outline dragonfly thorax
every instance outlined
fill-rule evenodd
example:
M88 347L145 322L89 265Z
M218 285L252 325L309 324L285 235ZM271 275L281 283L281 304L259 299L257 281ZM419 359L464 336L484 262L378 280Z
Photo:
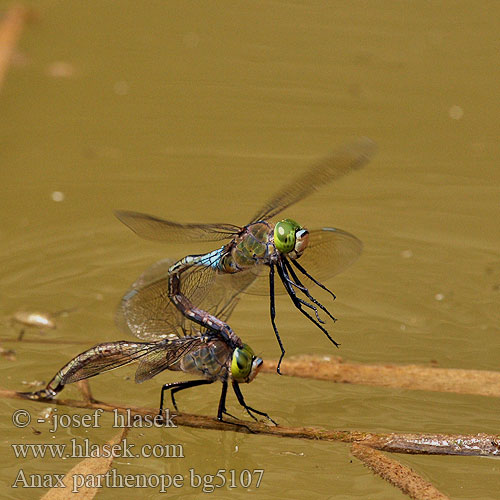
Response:
M202 375L207 379L223 381L227 379L230 368L231 353L231 349L227 343L218 339L211 339L197 349L189 352L176 363L168 368L171 370L178 370L196 375Z
M220 269L228 273L235 273L248 268L255 266L255 264L264 264L272 261L275 256L276 250L273 240L273 225L264 221L260 221L246 226L231 245L230 250L223 258Z

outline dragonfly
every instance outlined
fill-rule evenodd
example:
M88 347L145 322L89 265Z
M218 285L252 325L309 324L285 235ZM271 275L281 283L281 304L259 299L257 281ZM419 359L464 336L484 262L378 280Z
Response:
M218 333L201 333L196 336L188 336L178 337L173 335L156 342L140 342L118 341L101 343L79 354L60 369L42 391L18 393L26 398L34 400L51 400L69 384L96 376L102 373L136 362L138 366L135 375L135 383L141 383L152 378L165 370L177 371L200 376L200 379L178 382L166 383L162 386L159 410L159 415L163 417L165 392L169 390L174 408L178 411L175 394L189 388L221 381L222 389L217 412L217 419L223 422L223 415L233 416L228 413L225 406L228 384L231 384L239 403L253 419L258 420L254 414L263 416L276 425L275 421L267 414L248 406L245 401L239 385L253 381L263 364L263 360L255 355L251 347L240 342L239 346L226 342Z
M147 322L143 312L154 303L156 308L162 308L162 322L175 329L182 329L186 335L186 319L220 334L227 339L235 335L225 320L235 306L239 295L243 292L270 296L269 306L271 322L281 353L277 367L278 374L285 351L276 323L275 294L287 293L295 307L322 331L335 346L339 346L324 326L319 310L336 322L329 310L309 292L309 288L316 285L325 290L335 299L335 294L321 283L349 267L361 255L362 243L357 237L340 229L328 227L310 231L289 217L275 223L271 220L283 211L327 184L363 167L372 157L376 148L374 142L367 138L360 138L339 149L295 178L260 208L244 227L223 223L180 223L137 212L121 210L115 212L117 218L142 238L166 242L212 242L230 240L221 247L205 254L185 256L166 271L160 268L156 276L150 275L150 289L136 296L124 297L123 308L130 310L130 317L137 316L137 322L128 326L138 336L144 335L141 321ZM283 285L282 289L275 288L275 272Z

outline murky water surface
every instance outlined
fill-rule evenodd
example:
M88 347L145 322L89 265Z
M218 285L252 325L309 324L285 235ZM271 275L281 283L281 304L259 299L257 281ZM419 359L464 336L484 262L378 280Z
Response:
M0 358L1 387L27 390L26 381L47 380L71 357L96 343L124 338L112 322L116 304L128 285L154 260L210 250L210 246L158 244L139 239L113 218L113 208L132 209L180 221L222 221L244 225L257 208L293 175L350 138L366 134L379 144L379 153L368 166L291 208L286 214L308 227L336 226L356 234L365 244L364 256L351 268L327 284L338 294L333 310L339 321L330 330L342 345L339 352L283 298L277 299L278 324L289 355L306 353L340 355L349 361L434 364L445 367L498 370L500 275L499 65L498 54L498 2L440 2L191 2L66 2L43 0L36 2L37 20L24 32L16 59L1 94L0 281L1 348L15 350L15 358ZM185 459L119 459L113 464L121 474L205 474L225 470L265 469L261 487L224 489L226 498L403 498L402 494L351 458L347 446L181 428L166 430L134 430L128 436L135 443L183 443ZM243 391L249 403L286 425L381 431L498 433L499 402L489 398L341 385L262 374ZM77 460L14 458L11 443L68 443L71 436L103 443L115 433L107 414L98 429L67 429L52 435L46 425L34 425L41 433L13 427L10 418L20 401L6 400L1 402L2 498L21 498L10 486L21 467L27 472L66 472ZM400 456L402 462L414 468L452 498L498 499L499 461L477 458ZM231 325L264 359L278 356L265 298L244 297L233 315ZM137 387L129 369L102 375L91 383L97 399L135 405L156 406L160 383L175 376L166 374ZM21 344L14 341L20 330L9 319L18 310L56 313L57 329L26 330ZM219 386L189 390L177 399L185 411L215 415ZM167 493L172 498L199 497L200 490L187 487ZM160 492L126 489L127 498L160 498ZM41 490L29 490L22 498L40 498ZM25 404L35 418L42 405ZM115 490L102 490L100 498L115 498ZM235 399L229 399L230 410L239 412ZM77 396L76 389L67 388L67 396Z

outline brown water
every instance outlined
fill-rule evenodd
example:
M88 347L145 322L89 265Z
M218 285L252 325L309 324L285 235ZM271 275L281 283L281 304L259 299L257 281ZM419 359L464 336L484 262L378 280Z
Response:
M133 209L181 221L224 221L242 225L293 174L350 138L366 134L377 142L380 150L371 165L288 210L287 214L309 227L337 226L356 234L366 244L363 256L352 268L328 283L338 296L332 311L340 320L330 329L342 346L339 352L283 298L278 299L278 323L289 355L305 353L336 355L358 362L436 363L440 366L497 370L500 311L500 190L498 2L296 2L93 2L36 1L39 18L23 35L20 51L0 96L1 124L0 314L2 338L18 335L7 319L19 309L48 311L75 310L57 318L58 329L45 332L27 331L25 336L40 343L1 342L2 347L16 350L17 361L1 358L2 387L27 390L22 381L48 380L69 358L96 343L125 337L112 323L116 302L136 276L154 260L210 250L210 246L157 244L138 239L112 216L113 208ZM178 428L174 430L133 431L128 438L135 443L183 443L185 459L119 459L113 464L121 474L214 473L219 469L265 469L262 485L250 493L257 498L404 498L401 493L371 473L350 456L347 446ZM381 431L498 432L499 402L488 398L340 385L261 374L244 392L248 402L286 425ZM103 443L115 433L107 415L96 430L69 429L52 436L45 425L35 425L43 434L13 427L11 417L19 401L0 401L3 468L0 477L3 498L40 498L40 489L21 492L9 488L21 467L27 472L66 472L77 460L14 458L10 443L68 443L71 436ZM414 468L452 498L498 499L499 461L477 458L400 456L402 462ZM275 358L279 353L270 325L266 298L245 297L236 310L230 324L263 358ZM126 379L133 371L121 370L96 378L91 384L98 399L148 406L155 406L163 376L139 386ZM215 415L219 389L216 385L179 395L180 407L187 411ZM123 491L127 498L159 498L155 488ZM199 490L188 487L168 492L169 497L199 497ZM247 498L246 488L218 490L219 497ZM98 498L115 498L115 490L103 490ZM76 344L47 344L47 339L72 341ZM41 405L24 404L36 417ZM237 402L230 398L230 409L238 413Z

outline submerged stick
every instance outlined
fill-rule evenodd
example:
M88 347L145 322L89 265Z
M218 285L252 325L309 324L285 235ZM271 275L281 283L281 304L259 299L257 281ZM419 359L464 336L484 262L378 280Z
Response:
M475 435L449 434L389 433L375 433L359 431L331 431L309 427L298 427L270 426L260 423L238 420L233 422L226 421L222 422L210 417L184 413L176 413L174 420L175 424L189 427L250 433L292 438L353 443L361 443L383 451L413 454L487 456L500 456L500 435L479 434ZM0 397L18 399L26 401L88 409L102 409L108 412L116 410L124 414L155 417L159 411L151 409L96 402L72 400L35 400L27 399L15 391L0 389Z
M29 9L21 5L12 5L0 19L0 90L3 83L13 54L25 24L29 16Z
M344 383L430 391L447 392L495 397L500 397L500 372L477 370L435 368L416 365L373 365L344 362L338 359L326 360L322 357L302 356L292 360L284 360L281 364L281 371L283 375ZM261 371L275 374L277 361L265 361Z
M449 497L443 494L439 491L429 482L424 479L410 468L374 449L364 445L355 443L351 448L352 454L377 474L407 495L416 500L449 500Z
M86 483L84 478L94 478L104 475L110 471L115 457L113 454L107 455L101 446L102 457L88 457L78 463L67 472L62 480L64 487L57 485L51 488L40 500L69 500L73 499L86 500L92 500L99 492L101 488L91 483ZM106 444L108 450L122 442L128 433L128 428L123 428L120 432L109 440ZM74 491L75 484L79 484L78 491Z
M91 402L95 402L97 401L93 398L91 390L90 385L87 379L84 379L79 381L75 384L78 388L81 394L84 401Z

